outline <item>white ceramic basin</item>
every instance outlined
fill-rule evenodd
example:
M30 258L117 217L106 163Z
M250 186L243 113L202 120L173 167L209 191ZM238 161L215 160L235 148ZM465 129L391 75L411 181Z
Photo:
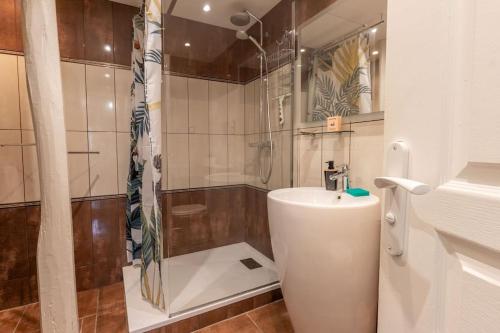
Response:
M339 201L336 192L327 191L322 188L291 188L272 191L268 194L268 205L270 228L273 250L287 307L296 333L361 333L376 332L380 219L380 204L377 196L353 197L344 193Z

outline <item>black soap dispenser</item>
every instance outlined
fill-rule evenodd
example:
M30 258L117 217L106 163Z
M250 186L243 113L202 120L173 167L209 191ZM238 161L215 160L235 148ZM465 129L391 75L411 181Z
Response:
M337 170L335 169L335 165L333 160L329 161L325 163L328 164L328 169L324 171L325 182L326 190L333 191L337 191L338 187L338 185Z

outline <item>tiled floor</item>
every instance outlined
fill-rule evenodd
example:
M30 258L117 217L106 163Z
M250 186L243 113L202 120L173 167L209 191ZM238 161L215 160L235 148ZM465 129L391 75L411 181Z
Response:
M123 284L119 283L105 287L86 291L78 292L78 303L81 333L127 333L127 328ZM281 300L214 324L196 331L198 333L293 333L293 331L284 302ZM11 309L0 312L0 333L33 333L40 332L39 319L39 303L34 303L28 305ZM188 329L180 331L176 328L174 332L169 328L153 330L153 332L188 333L192 331Z
M101 332L124 333L128 331L127 327L123 283L117 283L112 285L101 288L84 291L78 293L78 313L80 320L80 333ZM40 332L40 310L38 302L27 305L6 310L0 312L0 333L6 333L14 332L17 333L33 333Z
M293 329L283 300L281 300L264 306L243 314L198 330L196 333L232 333L236 332L241 333L293 333Z

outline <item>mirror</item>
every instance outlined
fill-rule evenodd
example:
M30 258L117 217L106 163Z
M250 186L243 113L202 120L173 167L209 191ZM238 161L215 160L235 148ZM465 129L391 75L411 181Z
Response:
M383 119L385 78L386 0L338 0L298 28L299 55L296 63L297 69L296 83L298 100L296 105L300 106L301 122L307 123L324 121L327 117L334 116L357 118Z

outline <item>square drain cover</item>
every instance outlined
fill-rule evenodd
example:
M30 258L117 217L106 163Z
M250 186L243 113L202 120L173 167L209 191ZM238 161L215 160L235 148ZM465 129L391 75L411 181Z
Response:
M245 258L247 259L243 259L239 261L249 269L251 270L262 267L262 265L257 262L257 261L252 258Z

